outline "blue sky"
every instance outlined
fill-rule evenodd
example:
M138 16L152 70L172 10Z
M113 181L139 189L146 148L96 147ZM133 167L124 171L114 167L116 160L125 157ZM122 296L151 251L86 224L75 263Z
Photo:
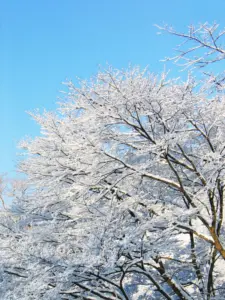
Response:
M0 0L0 37L1 41L0 54L0 99L1 103L0 118L0 138L1 142L0 155L0 173L7 173L11 176L16 176L13 172L17 161L16 154L18 150L16 146L19 140L26 136L34 136L38 134L38 128L25 112L36 108L52 110L56 108L56 102L61 90L64 88L61 83L67 79L75 79L75 77L88 78L96 73L100 65L104 67L107 63L118 68L127 67L129 63L144 66L149 65L149 69L155 72L160 72L163 68L163 64L158 60L173 54L172 50L179 41L170 36L157 35L157 29L152 25L166 23L172 25L180 31L191 23L210 22L216 21L225 27L225 0L202 0L194 1L162 0L158 1L144 0L40 0L9 0L5 1Z

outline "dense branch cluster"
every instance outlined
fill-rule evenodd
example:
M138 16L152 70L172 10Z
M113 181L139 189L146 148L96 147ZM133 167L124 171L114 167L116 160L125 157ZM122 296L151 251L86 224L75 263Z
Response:
M67 82L68 92L65 101L60 103L57 113L31 114L41 128L41 136L31 140L22 141L21 146L28 156L20 163L20 170L27 175L27 180L15 182L11 192L15 200L10 210L3 210L1 214L0 232L1 240L0 289L3 299L135 299L221 299L225 294L224 183L225 173L225 98L222 87L218 93L209 93L212 87L212 80L201 88L190 76L186 82L167 80L166 75L156 76L136 67L125 70L108 69L89 81L81 82L79 87ZM194 39L199 46L208 48L220 61L223 54L216 43L223 32L216 38L212 37L216 28L203 25L198 29L192 29L188 35L182 34L183 38ZM212 40L196 35L203 29L207 31ZM202 58L196 62L210 63L214 61ZM214 50L209 47L214 40Z

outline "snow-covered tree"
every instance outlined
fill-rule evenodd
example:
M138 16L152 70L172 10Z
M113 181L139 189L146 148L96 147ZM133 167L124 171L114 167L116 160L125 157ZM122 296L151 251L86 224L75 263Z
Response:
M167 299L222 299L225 294L224 183L225 171L225 97L221 83L220 89L212 89L218 85L218 80L213 81L211 76L203 85L189 76L186 82L167 79L166 73L156 77L146 70L131 67L126 70L117 70L110 68L89 81L81 81L78 87L67 81L68 92L55 113L31 114L41 128L41 136L20 143L27 156L20 164L20 170L28 176L26 182L17 182L11 191L15 199L11 209L2 213L0 232L2 239L1 247L0 290L3 299ZM200 44L205 35L200 35L192 41Z

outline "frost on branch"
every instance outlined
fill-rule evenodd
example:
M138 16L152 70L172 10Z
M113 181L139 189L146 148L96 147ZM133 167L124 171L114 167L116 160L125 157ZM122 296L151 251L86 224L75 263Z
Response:
M1 245L1 276L0 287L5 299L91 299L220 299L223 294L225 249L223 216L224 212L223 193L224 189L225 101L223 94L209 95L196 87L196 83L191 79L184 83L166 80L165 75L158 77L138 68L131 68L125 71L111 69L99 74L90 82L81 82L80 88L67 81L68 94L56 113L31 114L41 128L42 135L32 140L21 142L21 147L26 149L27 157L19 167L27 176L26 188L21 186L12 209L2 220L0 229L5 242Z
M182 41L176 48L177 55L173 57L167 58L165 59L166 61L171 60L185 69L190 67L194 68L196 67L202 69L204 74L203 83L207 80L208 88L209 85L218 92L224 91L225 74L223 64L225 57L224 41L225 33L225 29L220 30L219 25L220 24L214 23L211 25L206 22L197 26L192 25L188 26L188 32L186 33L176 31L173 27L167 25L161 26L155 25L160 30L180 38ZM217 73L212 71L212 65L217 64L218 69ZM222 69L219 69L221 65Z

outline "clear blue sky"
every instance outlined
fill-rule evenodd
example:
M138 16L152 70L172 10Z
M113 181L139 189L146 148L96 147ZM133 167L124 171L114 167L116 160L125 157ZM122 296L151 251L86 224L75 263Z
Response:
M143 66L149 65L150 70L157 72L163 70L163 64L159 60L172 54L172 49L178 41L171 37L156 34L157 30L152 24L160 24L164 22L172 25L179 30L182 30L191 23L218 21L225 28L225 0L219 0L179 0L163 0L157 1L143 0L23 0L0 0L0 99L1 103L0 118L0 139L1 143L0 154L0 173L7 172L11 177L15 168L18 141L26 135L33 136L38 134L38 128L25 112L37 108L54 109L59 93L63 88L61 84L66 78L71 79L76 77L87 78L96 73L99 65L104 66L108 63L118 68L127 67L129 63L136 64Z

